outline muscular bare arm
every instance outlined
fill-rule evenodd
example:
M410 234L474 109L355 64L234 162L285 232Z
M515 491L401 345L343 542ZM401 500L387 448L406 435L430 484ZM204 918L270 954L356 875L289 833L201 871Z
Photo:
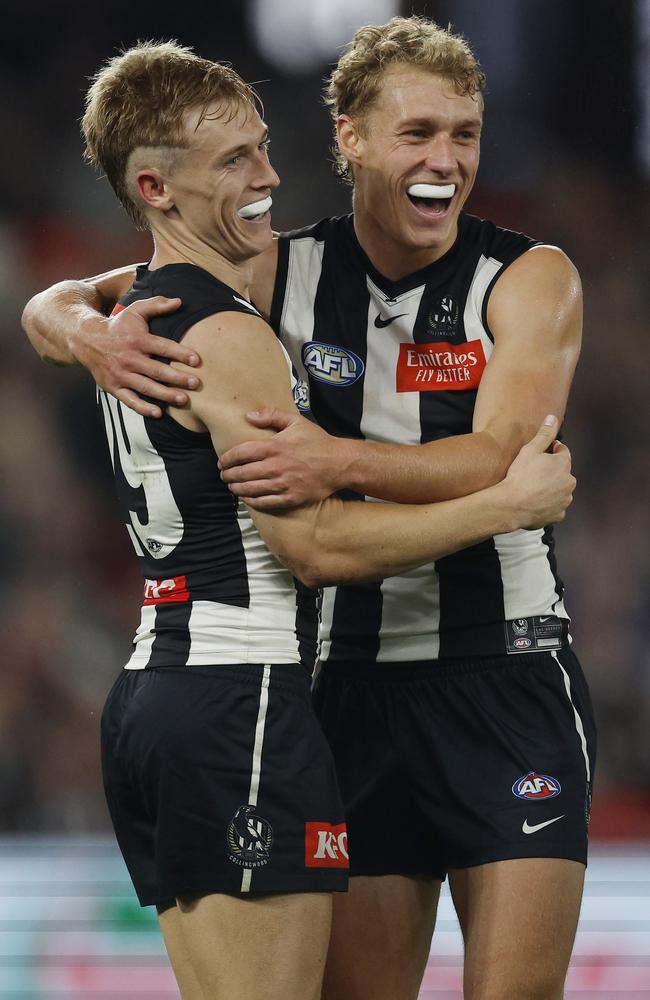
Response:
M277 512L250 511L261 534L270 549L293 572L310 585L377 579L410 569L495 534L526 525L540 525L561 516L575 484L568 467L568 453L560 445L556 454L543 454L554 438L556 423L544 427L516 461L505 481L478 494L435 505L348 504L334 498L295 509ZM190 395L190 410L171 410L176 419L193 430L209 429L217 455L252 434L244 414L264 401L285 410L292 405L287 361L272 331L261 320L241 314L223 313L198 323L185 337L186 344L202 354L202 387ZM257 430L260 441L269 437L269 431Z
M478 391L472 433L416 446L398 445L333 438L306 421L263 408L260 418L251 418L256 425L284 429L270 444L247 443L223 456L224 477L235 493L264 509L318 499L344 487L393 501L419 503L462 496L500 481L520 446L529 439L545 413L552 412L562 418L580 347L582 316L580 282L574 266L558 248L535 247L514 262L496 283L488 305L488 322L496 344Z
M43 360L60 365L80 364L88 368L100 386L143 416L161 417L162 408L141 398L145 395L169 404L186 405L188 400L184 390L197 387L198 381L195 375L178 370L157 360L161 357L195 367L200 365L200 357L181 344L151 335L148 329L149 319L177 308L181 301L156 297L130 307L117 317L107 316L117 300L128 291L135 277L135 265L131 265L80 281L63 281L36 295L29 301L23 313L22 325L30 341ZM277 262L277 240L271 247L252 261L253 280L252 297L265 319L270 315Z
M77 356L78 349L83 343L85 333L92 333L92 324L96 322L98 331L103 329L105 317L100 315L109 311L120 296L126 292L133 282L136 268L132 265L87 279L62 281L35 295L27 304L23 312L22 325L30 341L43 360L62 365L82 363Z
M104 315L131 286L135 276L134 265L81 281L64 281L34 296L23 311L22 325L34 348L45 361L61 365L81 364L90 370L97 384L143 415L157 417L163 412L159 406L142 399L140 393L168 403L187 404L185 390L198 384L198 377L174 369L158 359L164 358L196 367L200 362L195 353L165 338L155 337L149 333L148 322L153 317L178 308L180 300L155 297L132 305L115 317Z

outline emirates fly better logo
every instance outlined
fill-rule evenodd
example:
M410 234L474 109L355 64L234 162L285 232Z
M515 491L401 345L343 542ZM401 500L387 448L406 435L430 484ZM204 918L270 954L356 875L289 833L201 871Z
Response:
M486 365L486 360L483 345L480 340L456 344L442 342L422 343L401 343L396 374L396 392L447 390L464 390L477 389Z

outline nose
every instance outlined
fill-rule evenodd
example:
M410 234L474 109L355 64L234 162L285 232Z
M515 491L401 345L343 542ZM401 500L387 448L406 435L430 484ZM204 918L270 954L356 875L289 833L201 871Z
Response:
M272 166L269 160L266 151L260 151L259 154L257 175L253 187L276 189L280 183L280 178Z
M433 172L440 174L448 174L452 172L456 165L456 159L453 141L450 135L445 132L440 132L433 136L427 145L425 159L425 166Z

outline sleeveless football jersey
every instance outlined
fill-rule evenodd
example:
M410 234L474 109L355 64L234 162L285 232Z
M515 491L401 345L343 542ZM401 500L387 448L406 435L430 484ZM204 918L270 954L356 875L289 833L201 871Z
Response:
M312 227L281 235L271 321L291 358L298 381L293 393L298 407L333 435L412 445L470 432L477 389L494 347L486 318L490 291L506 267L535 244L530 238L462 213L456 242L440 260L394 283L377 272L358 243L351 216L324 220ZM567 640L568 619L563 606L563 586L557 575L551 529L504 534L413 571L372 584L327 588L322 600L321 660L422 660L560 648Z
M114 472L120 509L136 552L145 581L141 621L127 669L246 663L313 663L316 638L315 594L297 582L266 548L245 506L232 495L220 478L210 434L191 432L165 413L160 420L140 416L98 388L99 409L105 425ZM115 309L155 295L180 296L183 304L176 313L155 317L150 326L156 335L179 341L191 326L217 312L240 312L259 315L252 305L210 274L191 264L173 264L150 271L147 267L138 268L135 284Z

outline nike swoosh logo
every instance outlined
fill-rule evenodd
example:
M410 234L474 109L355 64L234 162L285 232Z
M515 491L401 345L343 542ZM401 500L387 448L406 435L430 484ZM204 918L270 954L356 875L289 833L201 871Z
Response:
M542 623L552 619L555 616L546 616L544 617L540 616L539 620L541 624Z
M523 833L528 834L532 834L556 822L565 816L563 813L562 815L541 823L534 825L529 825L527 820L524 821L522 828Z
M402 317L408 314L399 314L395 316L385 319L381 316L380 312L375 319L374 324L376 328L383 328L388 326L395 320Z

